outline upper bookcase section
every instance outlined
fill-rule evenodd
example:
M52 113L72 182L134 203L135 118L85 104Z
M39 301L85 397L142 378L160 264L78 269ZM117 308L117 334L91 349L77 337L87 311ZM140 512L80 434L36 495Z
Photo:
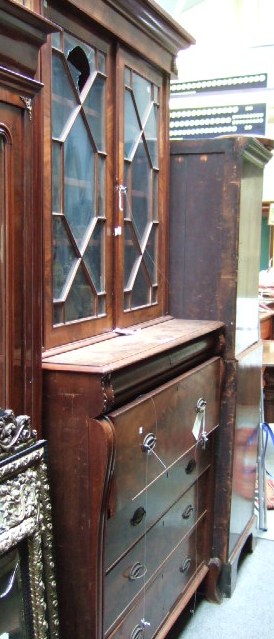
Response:
M137 52L168 73L176 74L176 58L178 51L186 48L195 43L194 38L189 34L168 14L153 0L92 0L71 0L65 3L78 13L82 12L98 25L107 30L121 42ZM47 16L54 20L55 16L55 10L52 6L47 8ZM55 3L60 7L61 3Z

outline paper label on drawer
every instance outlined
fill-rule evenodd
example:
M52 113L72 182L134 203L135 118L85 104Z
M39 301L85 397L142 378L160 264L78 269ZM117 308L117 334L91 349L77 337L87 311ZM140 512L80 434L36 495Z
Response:
M198 412L196 416L196 417L192 431L194 438L198 441L200 433L201 430L203 426L204 414L200 412Z

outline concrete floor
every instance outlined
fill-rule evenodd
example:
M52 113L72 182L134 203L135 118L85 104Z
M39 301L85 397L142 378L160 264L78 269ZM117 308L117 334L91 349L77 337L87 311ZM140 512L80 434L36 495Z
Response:
M274 510L266 510L265 530L257 529L255 533L257 539L253 553L246 555L239 567L236 586L231 599L224 599L220 605L209 603L205 600L198 597L194 598L175 626L169 634L167 639L232 639L274 639L274 614L273 610L274 600ZM266 459L266 467L274 476L274 446L268 444Z

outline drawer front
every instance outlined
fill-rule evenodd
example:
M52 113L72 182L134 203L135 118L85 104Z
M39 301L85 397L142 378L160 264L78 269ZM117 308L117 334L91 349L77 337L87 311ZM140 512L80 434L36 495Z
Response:
M204 447L200 444L194 446L173 465L138 495L135 499L128 501L124 508L108 519L106 525L105 564L107 570L139 540L153 525L156 521L160 519L172 504L179 499L183 492L187 491L195 482L200 475L210 466L214 447L214 433L211 433Z
M192 431L197 414L197 402L201 397L206 401L205 418L206 429L208 433L215 428L219 421L220 377L220 358L213 358L204 364L160 387L152 393L143 396L133 402L109 415L115 427L116 439L116 459L114 472L112 496L112 511L117 511L124 507L128 500L132 500L147 486L194 445L196 441Z
M154 579L146 590L142 592L126 617L118 624L116 629L105 634L110 639L152 639L170 613L171 609L186 590L188 584L205 562L209 560L206 536L206 518L202 518L197 525L175 550L158 572ZM143 619L148 623L143 631Z
M208 502L208 488L210 484L209 469L200 478L165 514L145 535L122 560L118 562L110 572L106 575L105 584L106 610L105 619L105 628L109 628L124 611L138 594L145 584L152 580L154 574L159 567L194 526L198 518L206 514Z

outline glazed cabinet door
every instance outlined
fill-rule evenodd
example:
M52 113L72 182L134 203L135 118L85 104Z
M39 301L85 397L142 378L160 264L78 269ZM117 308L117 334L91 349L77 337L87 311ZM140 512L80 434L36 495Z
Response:
M65 343L156 318L166 313L166 259L165 232L167 201L166 156L164 152L168 142L167 119L167 79L164 73L120 47L111 47L107 39L99 39L94 31L83 25L75 30L72 20L51 9L50 15L62 26L62 30L52 38L52 47L45 62L45 84L51 85L51 93L48 97L48 114L45 153L50 160L52 179L45 185L45 347L58 346ZM51 75L47 72L51 64Z
M117 56L119 89L117 108L119 127L117 148L118 152L117 162L118 166L117 185L116 217L118 230L116 262L122 277L117 278L116 282L118 290L116 304L117 326L125 326L163 315L166 310L165 288L166 284L164 274L166 270L164 239L167 201L167 191L164 150L168 141L166 123L166 113L167 87L165 75L121 48Z

